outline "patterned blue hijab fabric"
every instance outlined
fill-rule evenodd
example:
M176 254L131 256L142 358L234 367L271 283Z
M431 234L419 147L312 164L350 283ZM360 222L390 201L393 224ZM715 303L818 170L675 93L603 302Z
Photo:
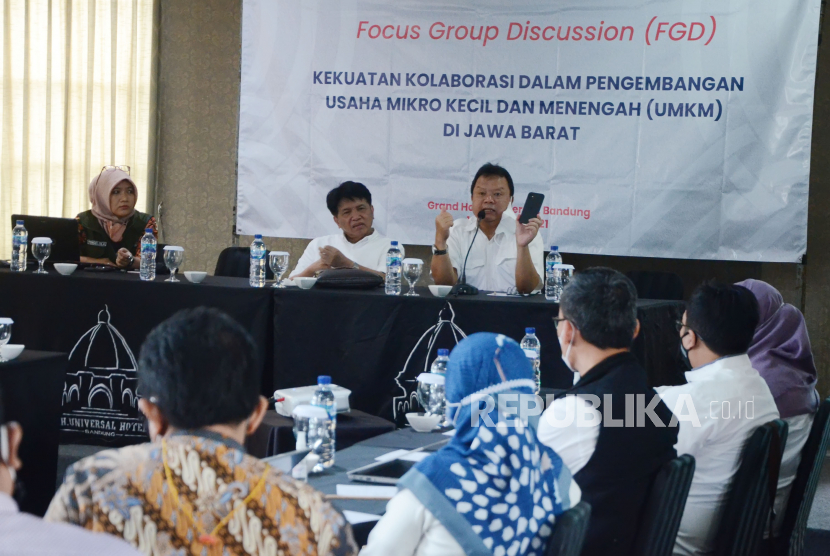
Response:
M543 555L556 517L579 502L581 494L569 471L555 452L539 443L533 429L514 415L499 418L498 404L472 426L472 407L485 408L484 401L466 402L456 408L456 434L446 446L420 463L401 480L400 486L407 488L440 520L468 554L523 555ZM497 389L507 381L509 389L492 395L494 399L500 394L532 394L533 374L529 361L517 343L504 336L480 332L461 341L451 353L446 376L447 404L457 404L472 395L486 389ZM499 374L497 358L505 379Z

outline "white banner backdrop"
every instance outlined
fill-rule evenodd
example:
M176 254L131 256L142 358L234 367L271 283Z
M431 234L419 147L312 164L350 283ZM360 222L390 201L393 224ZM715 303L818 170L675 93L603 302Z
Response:
M356 0L352 1L244 0L243 15L237 226L239 234L311 238L337 230L325 205L326 192L345 180L362 181L372 190L376 229L393 239L416 244L432 244L435 218L445 205L457 217L469 214L470 182L479 165L489 161L506 166L516 183L516 211L530 191L545 193L543 239L566 252L682 258L795 262L805 253L813 99L820 0L669 0L657 3L640 0L481 1Z

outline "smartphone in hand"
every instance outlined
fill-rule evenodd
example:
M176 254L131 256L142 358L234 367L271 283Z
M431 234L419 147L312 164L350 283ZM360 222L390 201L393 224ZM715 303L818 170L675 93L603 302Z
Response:
M543 194L531 192L528 195L523 207L522 213L519 218L519 222L523 224L527 224L530 218L534 218L539 214L544 200L544 196Z

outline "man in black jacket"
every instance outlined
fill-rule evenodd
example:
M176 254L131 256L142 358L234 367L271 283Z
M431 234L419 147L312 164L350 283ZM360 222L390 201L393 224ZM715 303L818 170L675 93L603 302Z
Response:
M539 439L558 453L571 470L585 500L593 507L583 555L631 554L648 492L655 474L664 463L676 457L677 423L672 421L672 414L648 384L645 371L630 352L630 347L639 330L636 312L637 291L629 279L614 269L592 268L576 275L562 293L557 324L557 331L565 363L575 374L575 386L559 395L543 414L538 430Z

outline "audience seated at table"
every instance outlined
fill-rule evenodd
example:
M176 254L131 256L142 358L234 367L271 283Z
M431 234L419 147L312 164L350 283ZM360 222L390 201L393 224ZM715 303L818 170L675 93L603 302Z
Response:
M128 173L128 167L105 167L89 184L89 198L92 208L79 214L76 218L78 222L81 262L102 264L135 269L140 267L140 242L146 228L151 228L157 234L155 217L135 210L137 199L137 186Z
M472 217L453 220L452 214L444 210L436 217L436 231L431 270L435 283L441 285L454 285L463 269L466 257L466 283L483 290L494 291L505 291L515 287L521 293L529 293L539 286L544 275L544 247L538 231L543 222L537 216L524 225L518 221L510 208L514 197L514 186L512 178L507 170L499 166L487 163L478 170L471 184ZM468 252L478 226L480 230L467 257ZM476 216L483 210L485 216L479 223Z
M517 343L505 336L478 332L461 341L451 353L446 376L446 399L456 432L447 445L418 464L401 479L398 494L388 503L386 513L371 532L361 556L441 556L471 554L544 554L556 516L580 502L580 490L557 454L540 444L526 421L500 414L496 399L491 412L474 395L483 392L494 397L508 393L531 394L535 385L531 366ZM481 416L472 409L481 409Z
M338 268L359 269L386 276L386 254L390 247L391 242L373 227L374 213L371 193L364 184L347 180L330 191L326 198L326 203L335 223L340 229L339 233L316 238L309 243L290 277L312 277L318 271ZM399 244L399 248L403 252L403 246Z
M261 368L252 339L238 323L217 309L198 308L180 311L151 331L141 349L138 371L141 411L146 417L152 442L98 453L70 467L46 514L46 520L74 523L91 530L106 532L124 539L147 555L185 554L216 556L230 554L351 554L357 553L351 529L341 514L314 489L283 474L244 452L243 440L259 426L268 405L259 394Z
M805 320L801 312L794 306L784 303L782 295L772 286L762 281L750 279L737 284L750 290L755 296L759 304L760 318L748 354L752 365L769 386L781 418L788 423L788 436L781 464L775 507L776 519L774 529L775 535L779 531L783 521L787 501L801 458L801 453L809 435L814 417L820 402L820 397L816 390L817 374Z
M557 332L564 362L575 374L575 386L557 396L542 415L538 430L539 440L556 451L571 470L592 510L583 555L625 555L631 553L649 489L658 470L676 456L673 446L677 438L677 429L671 422L672 414L648 384L645 371L629 350L640 329L636 311L637 295L633 283L621 273L607 268L591 268L574 276L562 293L557 324ZM638 396L652 412L640 415L635 427L629 420L626 404L632 405Z
M66 556L138 556L139 553L125 542L105 534L96 534L71 525L46 522L34 516L19 512L15 497L22 493L22 487L16 482L16 474L24 463L20 461L18 453L24 432L18 423L7 421L4 416L3 395L0 391L0 556L20 556L54 554L60 554Z
M687 415L694 411L697 422L681 422L676 449L679 454L689 454L695 457L696 467L674 550L675 555L712 554L725 499L739 464L744 445L756 428L780 416L768 385L753 366L747 353L759 321L758 303L752 292L740 286L709 282L698 287L689 300L681 321L678 325L682 348L692 370L685 373L688 384L656 389L667 405L679 413L678 407ZM677 404L685 397L686 403Z

